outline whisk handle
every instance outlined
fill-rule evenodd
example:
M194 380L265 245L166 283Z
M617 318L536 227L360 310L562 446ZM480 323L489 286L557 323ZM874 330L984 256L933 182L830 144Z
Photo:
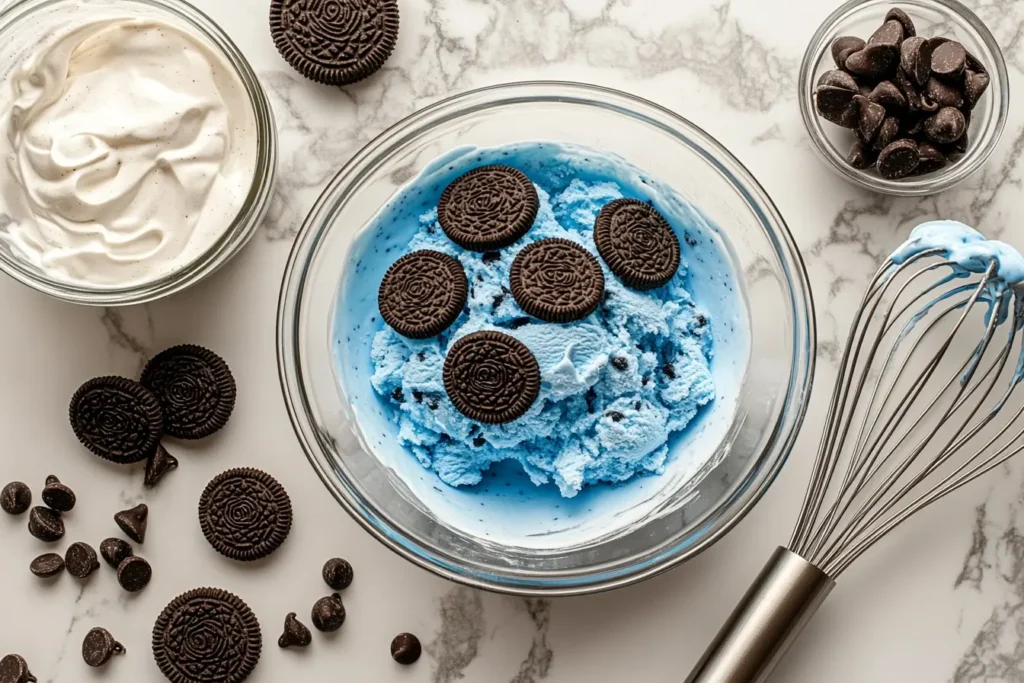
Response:
M685 683L762 683L767 680L775 667L834 587L834 581L818 568L784 547L780 547L775 552Z

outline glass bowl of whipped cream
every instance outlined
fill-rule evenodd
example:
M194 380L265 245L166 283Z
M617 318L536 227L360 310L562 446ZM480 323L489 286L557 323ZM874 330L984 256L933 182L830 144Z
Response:
M0 12L0 249L0 269L21 282L60 299L81 304L106 306L143 303L180 291L211 274L236 254L253 235L268 209L276 170L276 132L269 102L251 66L225 33L209 18L183 0L19 0Z
M652 576L695 556L732 528L759 500L783 466L804 415L815 358L814 314L809 284L797 246L769 196L737 159L708 134L672 111L625 93L577 83L527 81L464 93L418 112L369 143L336 176L310 212L294 246L283 280L278 319L278 364L285 398L299 442L327 488L363 527L398 554L442 576L477 587L520 595L574 595L615 588ZM530 352L539 369L540 389L520 405L520 416L496 424L469 417L451 399L442 376L451 345L480 330ZM533 226L510 245L464 250L438 224L438 203L448 185L484 166L503 166L500 177L526 177L538 197ZM383 276L397 259L425 249L453 257L466 275L465 309L447 329L427 339L407 339L383 322L377 301ZM542 240L588 251L604 274L601 302L569 322L548 322L525 314L509 287L510 265L523 249ZM679 248L678 267L654 288L632 289L610 269L594 244L594 228L599 212L619 206L668 224ZM518 370L487 360L465 366L480 400L508 394ZM402 290L425 310L449 290L416 280ZM486 188L463 204L473 211L520 204ZM575 282L575 271L558 274L549 292ZM650 248L642 229L634 245Z

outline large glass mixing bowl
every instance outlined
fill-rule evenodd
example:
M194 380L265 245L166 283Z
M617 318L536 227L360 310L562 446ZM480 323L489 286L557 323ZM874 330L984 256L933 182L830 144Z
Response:
M340 171L311 210L294 245L284 277L278 316L278 363L285 399L299 442L324 483L341 504L364 528L400 555L444 577L481 588L522 595L574 595L619 587L655 575L696 555L732 528L764 494L786 461L803 418L813 374L816 341L812 298L801 256L779 212L761 186L732 154L697 126L662 107L621 92L575 83L535 82L504 85L458 95L410 116L367 145ZM353 262L359 234L397 192L441 154L466 144L483 148L534 140L576 144L618 155L668 185L701 210L709 225L715 226L731 261L749 319L749 356L733 405L711 408L723 425L701 470L683 480L666 475L645 477L623 486L643 486L653 493L641 516L627 514L583 542L559 544L557 533L537 528L542 544L507 544L451 523L421 500L379 449L396 449L396 427L377 415L361 414L352 395L373 393L365 386L352 386L346 366L367 371L370 332L363 326L339 357L334 330L340 283ZM378 282L382 274L371 268L360 276Z

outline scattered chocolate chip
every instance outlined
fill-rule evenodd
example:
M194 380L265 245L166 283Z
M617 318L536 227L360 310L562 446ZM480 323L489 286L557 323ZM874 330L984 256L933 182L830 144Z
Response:
M931 72L931 48L929 42L923 37L913 37L905 40L901 45L900 66L913 81L917 87L922 87L926 84Z
M468 297L468 279L460 262L452 256L434 250L418 250L402 257L389 267L380 285L378 293L378 308L385 322L400 335L413 339L425 339L439 334L450 327L462 313Z
M866 98L870 101L888 108L902 110L907 107L907 102L905 97L898 87L891 81L886 80L879 83Z
M841 87L822 85L815 90L815 103L817 112L825 119L837 125L850 128L856 127L856 123L859 118L859 110L856 106L854 101L858 93Z
M613 368L620 372L625 371L629 368L629 363L627 359L623 357L619 356L613 356L610 362Z
M569 240L560 238L546 238L530 244L517 254L510 269L509 280L512 294L517 304L528 314L547 322L568 323L586 318L597 309L603 297L605 285L604 275L598 259L581 246Z
M143 503L133 508L119 512L114 515L114 521L129 538L137 543L142 544L144 541L148 525L148 517L149 511L148 506Z
M916 143L912 140L904 139L893 142L879 153L877 165L879 173L883 178L893 180L905 177L913 173L916 169L920 161L920 155Z
M501 260L501 251L487 251L482 254L481 260L485 263L493 263Z
M874 162L875 158L872 150L864 145L858 139L853 145L847 157L847 161L854 168L863 170L869 168Z
M76 542L67 549L65 556L65 563L68 573L76 578L85 579L97 570L100 566L96 551L88 544L80 542Z
M612 420L612 421L617 423L622 421L625 417L621 412L615 411L610 411L606 413L606 416Z
M346 613L343 603L339 594L335 594L322 598L315 603L311 615L312 621L316 629L322 632L335 632L345 623Z
M885 107L858 96L860 107L860 115L857 132L862 143L867 143L873 142L877 136L886 117L886 111Z
M963 45L955 41L947 41L938 45L933 51L931 61L931 68L933 75L951 82L956 82L960 81L966 67L967 53Z
M178 438L191 440L204 438L217 432L226 425L234 408L237 393L235 381L226 362L213 351L197 345L179 345L161 352L148 363L143 371L140 382L158 398L164 412L164 429L167 434Z
M262 648L262 635L258 620L245 602L238 597L225 591L213 588L199 588L179 596L169 603L155 623L152 638L152 647L157 666L172 683L187 683L203 681L216 681L220 683L240 683L248 678L258 663Z
M841 69L845 69L846 61L850 55L861 50L865 47L866 43L863 39L853 36L843 36L835 39L831 46L831 53L836 66Z
M75 507L76 501L76 495L70 488L60 482L55 476L52 475L47 478L45 486L42 493L42 499L45 504L53 510L60 512L69 512Z
M940 150L930 143L926 142L919 142L918 147L920 161L914 174L921 175L933 172L940 169L946 165L946 158Z
M138 592L145 588L149 583L152 577L152 568L148 561L135 555L124 558L117 568L117 577L119 585L127 592Z
M32 495L30 488L25 483L16 481L8 484L0 491L0 509L9 514L14 515L20 515L27 511L31 507Z
M327 561L323 566L322 575L324 580L328 586L337 591L344 590L350 586L354 578L354 571L352 565L346 560L339 558L334 558Z
M882 26L877 29L867 41L867 46L878 45L886 45L899 48L905 37L904 25L899 21L892 19L884 22Z
M963 95L960 90L934 77L929 79L925 92L930 100L934 102L941 107L960 107L963 103Z
M199 504L199 519L204 536L216 551L233 560L247 562L265 558L277 550L287 538L292 526L293 513L290 498L281 484L266 472L251 468L237 468L223 472L212 480L203 491Z
M11 654L4 657L0 662L0 683L37 683L37 678L30 673L26 659L16 654Z
M965 103L969 109L973 109L990 84L990 77L988 72L968 70L966 74L963 94Z
M50 543L58 541L65 535L65 526L59 513L43 506L37 506L32 508L29 514L28 530L32 536L44 542Z
M538 362L528 347L513 337L497 331L480 331L464 336L451 346L444 364L443 375L444 386L450 400L458 411L473 421L489 424L503 424L514 421L526 413L536 400L540 390L540 370Z
M402 633L393 638L390 649L392 657L397 663L408 666L414 664L421 657L422 651L422 647L419 639L414 635L410 633Z
M634 199L617 199L605 205L596 218L594 230L594 240L600 255L610 269L627 287L643 291L660 287L668 283L676 273L681 261L681 249L677 235L663 215L649 203Z
M95 627L87 634L82 644L82 655L85 663L91 667L100 667L108 663L114 655L124 655L126 651L123 645L116 641L106 629Z
M124 540L116 538L106 538L100 545L100 554L108 565L115 569L127 558L133 556L134 552L132 546Z
M962 112L952 107L944 107L924 122L924 130L927 136L933 141L939 144L948 144L954 142L964 135L966 128L966 120Z
M837 69L823 73L819 79L817 85L822 86L836 87L854 92L859 92L860 86L850 73Z
M917 36L916 28L914 23L910 16L902 9L894 7L889 10L885 16L885 21L896 20L902 25L904 35L907 39Z
M676 378L676 374L674 366L672 363L665 363L662 368L662 371L665 376L671 380Z
M69 411L72 427L80 442L97 456L119 464L128 464L142 461L150 455L163 434L163 409L156 395L140 383L120 377L100 377L84 383L73 396Z
M873 151L878 152L888 146L898 138L900 131L900 123L899 119L893 116L887 116L880 129L872 146Z
M39 578L51 578L60 574L65 568L65 564L64 560L59 554L53 553L48 553L35 558L30 565L30 571Z
M289 613L286 617L284 625L284 631L277 641L280 648L285 649L291 647L306 647L310 645L312 641L312 635L309 629L297 619L296 613Z
M854 75L874 80L880 80L894 73L900 57L899 50L894 44L874 44L867 46L861 50L850 55L846 62L846 70Z
M148 458L145 470L144 483L145 487L152 488L156 486L166 474L178 468L179 464L177 459L166 450L162 444L158 444L152 455Z
M493 251L509 246L517 241L531 229L539 209L539 198L535 187L526 175L516 169L506 166L491 165L475 169L459 177L444 190L438 204L438 220L444 231L452 241L466 249L479 252Z

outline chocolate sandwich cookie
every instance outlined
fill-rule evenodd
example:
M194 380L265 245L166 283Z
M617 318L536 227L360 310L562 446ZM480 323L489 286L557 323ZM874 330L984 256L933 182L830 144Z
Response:
M510 269L510 285L513 296L521 308L528 314L548 322L566 323L585 318L596 310L604 294L604 276L600 264L590 252L572 241L559 238L551 238L538 241L524 248L515 258Z
M480 331L465 336L451 346L444 364L443 376L446 393L458 411L472 420L488 424L501 424L510 422L524 415L537 398L540 388L540 369L536 358L524 344L511 336L497 331Z
M202 531L215 550L229 558L240 561L253 561L269 556L286 540L292 526L292 507L289 497L283 487L267 473L251 468L240 468L226 471L214 478L205 489L199 502L199 514Z
M599 214L595 223L594 240L601 256L612 271L630 288L641 290L653 289L664 285L670 281L679 267L681 260L681 250L678 238L665 218L651 204L635 199L618 199L606 205Z
M413 339L425 339L441 333L453 324L465 307L468 295L468 280L464 270L458 260L441 252L429 250L421 250L406 255L399 259L388 269L379 288L378 299L379 310L385 322L401 335Z
M511 245L531 229L539 209L539 199L535 187L526 175L516 169L507 166L491 165L472 170L452 182L443 192L438 205L438 220L445 233L453 242L466 249L478 252L496 250Z
M245 602L233 594L215 588L200 588L179 596L169 603L157 620L153 629L152 646L156 663L167 679L175 683L240 683L249 677L259 661L262 647L262 636L258 620Z
M87 381L76 392L71 401L69 412L72 427L80 442L97 456L119 464L129 464L144 460L150 455L163 434L163 411L159 400L151 391L138 382L120 377L101 377Z
M183 439L199 439L212 435L226 425L235 405L236 395L236 384L227 363L214 352L196 345L181 345L163 351L149 362L142 373L141 384L150 390L159 400L164 413L164 430L168 435Z
M367 78L382 67L396 46L399 30L399 8L396 0L272 0L270 12L270 29L277 49L289 64L305 77L326 85L348 85Z

